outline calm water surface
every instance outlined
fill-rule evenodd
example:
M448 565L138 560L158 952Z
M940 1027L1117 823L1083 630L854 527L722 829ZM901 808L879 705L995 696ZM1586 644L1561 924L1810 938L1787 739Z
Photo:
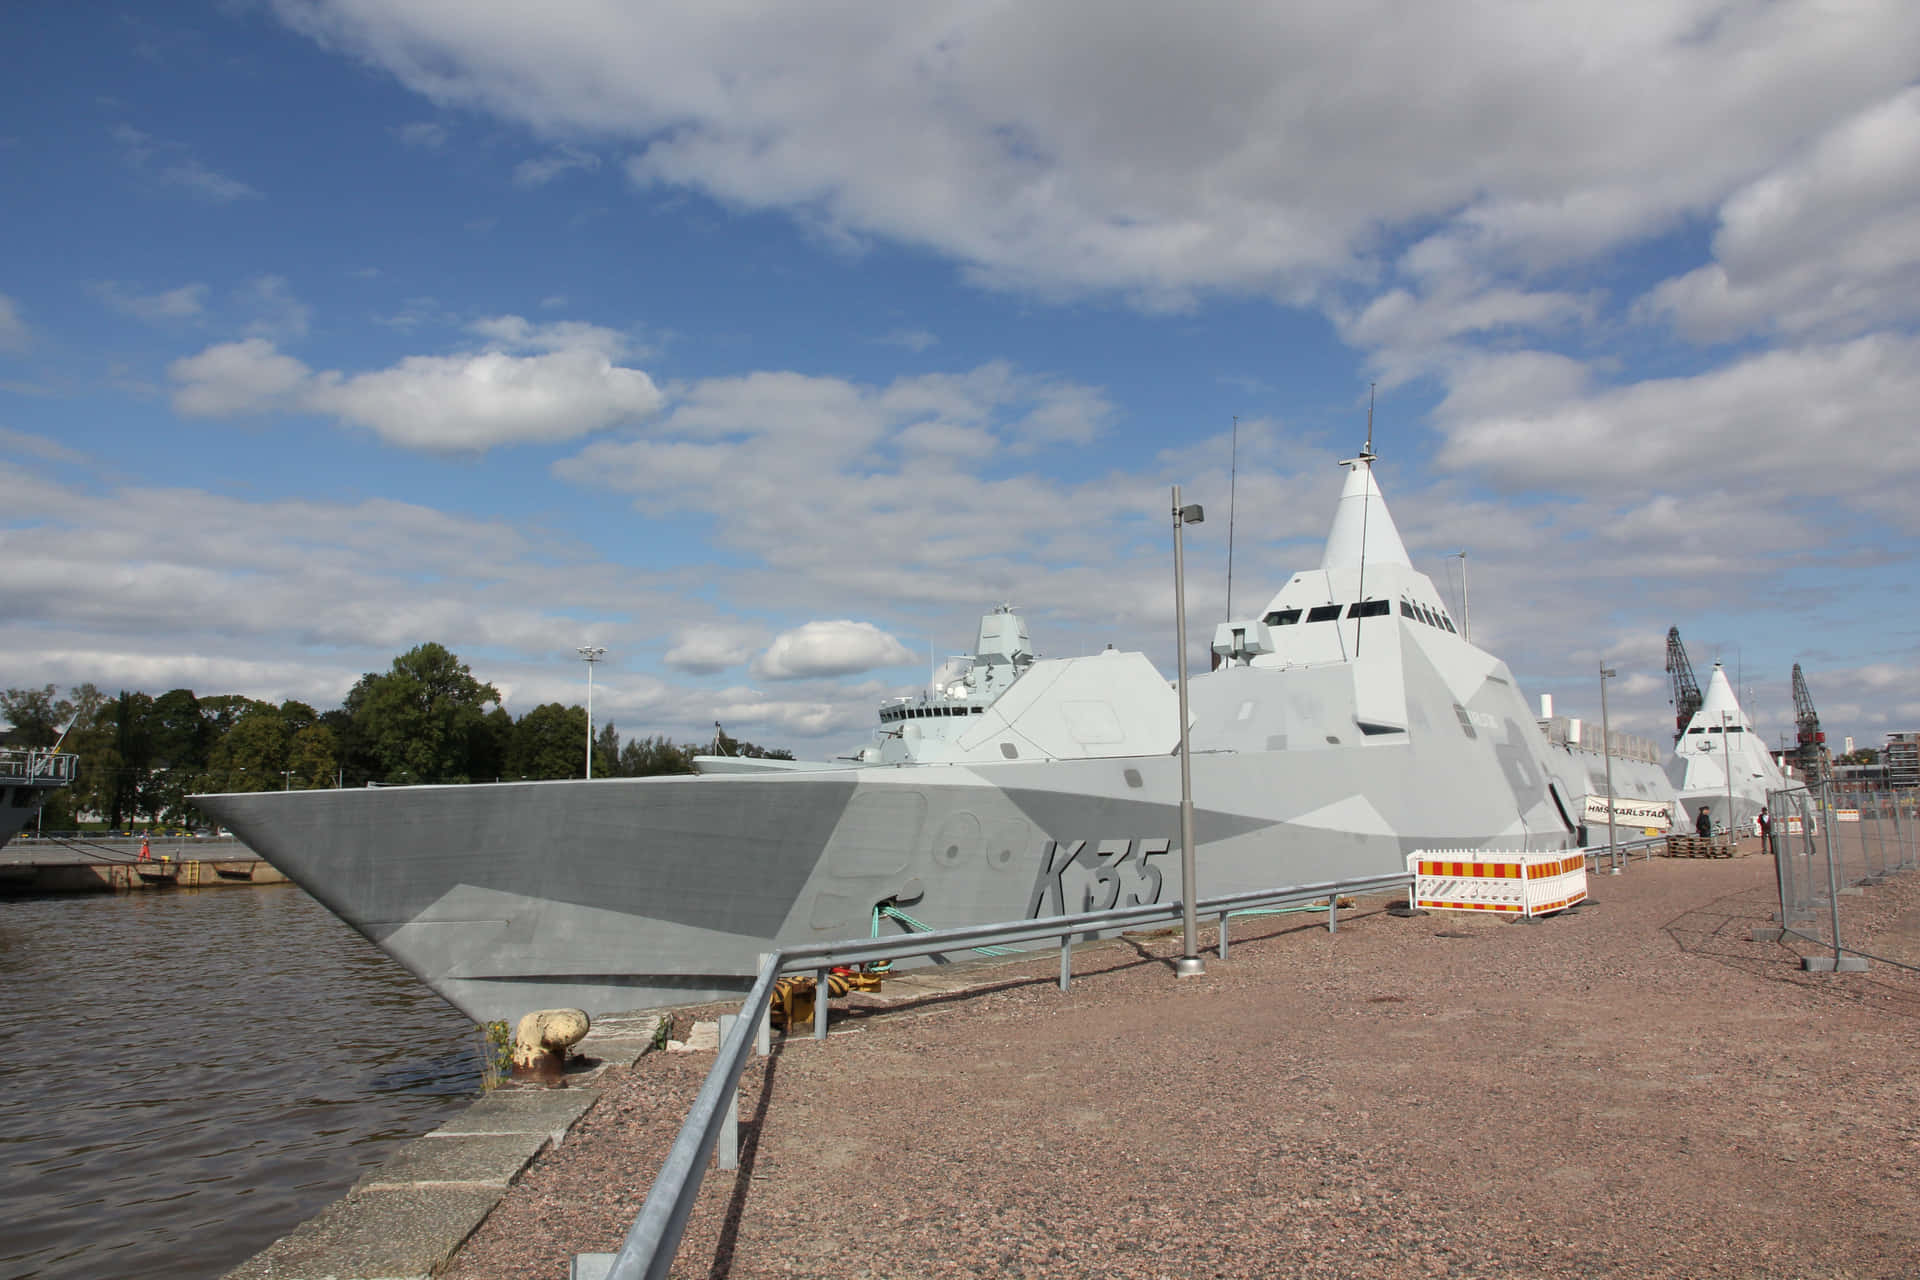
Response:
M462 1107L480 1088L478 1034L463 1017L293 885L0 900L0 1210L0 1277L218 1277L338 1198L365 1170Z

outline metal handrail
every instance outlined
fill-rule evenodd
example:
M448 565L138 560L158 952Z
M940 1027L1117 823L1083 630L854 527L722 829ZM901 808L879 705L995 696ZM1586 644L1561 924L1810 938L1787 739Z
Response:
M30 748L25 750L15 749L0 749L0 778L17 782L21 781L52 784L71 783L76 776L78 756L72 754Z
M740 1075L769 1010L774 983L781 972L876 960L935 955L991 942L1062 938L1062 987L1068 974L1068 946L1076 934L1181 918L1184 903L1175 901L906 935L890 939L862 939L798 945L766 955L738 1018L720 1043L714 1063L619 1251L607 1263L605 1255L576 1255L572 1273L581 1280L590 1275L610 1280L666 1280L720 1132L723 1108L732 1108ZM1225 895L1195 902L1196 914L1220 915L1224 945L1226 917L1235 911L1327 897L1330 929L1339 895L1392 889L1410 883L1406 871L1382 875L1297 885ZM816 990L816 1036L824 1034L827 992Z

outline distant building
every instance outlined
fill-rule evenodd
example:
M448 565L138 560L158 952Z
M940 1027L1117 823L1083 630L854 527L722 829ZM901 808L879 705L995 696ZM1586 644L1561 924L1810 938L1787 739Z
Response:
M1886 746L1882 758L1888 784L1894 787L1920 787L1920 732L1895 732L1886 734Z
M1835 788L1842 792L1877 791L1887 788L1887 770L1883 764L1857 764L1853 765L1837 764L1833 767Z

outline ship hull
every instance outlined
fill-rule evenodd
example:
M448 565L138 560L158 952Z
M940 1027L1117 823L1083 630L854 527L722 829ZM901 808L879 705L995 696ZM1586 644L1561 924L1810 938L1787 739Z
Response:
M537 1007L579 1007L594 1013L702 1002L743 992L764 953L779 946L869 936L877 903L892 901L936 929L1179 898L1178 758L1157 756L815 771L781 776L718 776L200 796L207 812L476 1021L511 1020ZM1388 734L1315 749L1197 752L1192 758L1199 896L1402 870L1412 849L1563 849L1574 842L1540 737L1516 699L1474 733ZM1214 701L1231 706L1241 684L1271 676L1213 677ZM1489 701L1512 696L1488 684Z

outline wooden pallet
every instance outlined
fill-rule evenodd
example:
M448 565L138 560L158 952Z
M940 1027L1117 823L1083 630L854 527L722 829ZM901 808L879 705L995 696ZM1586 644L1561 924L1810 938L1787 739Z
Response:
M1731 858L1735 852L1731 843L1720 838L1694 835L1668 835L1662 856L1673 857L1706 858Z

